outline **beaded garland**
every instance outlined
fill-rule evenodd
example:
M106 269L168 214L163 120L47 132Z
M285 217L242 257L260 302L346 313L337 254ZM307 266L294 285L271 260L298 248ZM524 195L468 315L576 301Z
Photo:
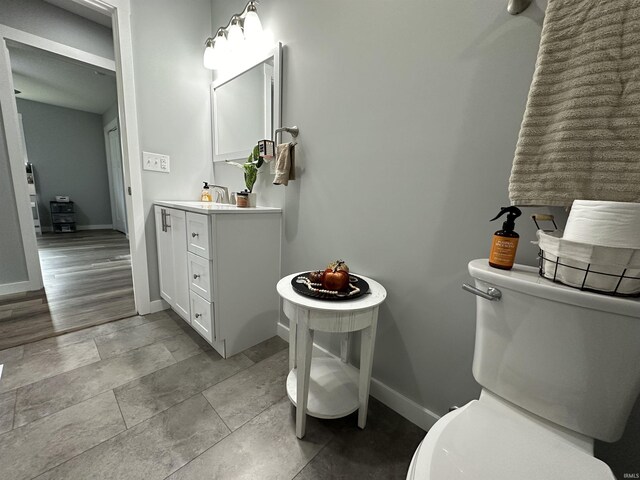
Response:
M312 283L306 276L301 276L296 278L296 282L301 284L305 284L309 290L314 292L338 296L351 296L360 293L360 289L350 283L349 284L351 291L348 293L344 293L339 291L317 288L315 287L320 287L323 285L320 283Z

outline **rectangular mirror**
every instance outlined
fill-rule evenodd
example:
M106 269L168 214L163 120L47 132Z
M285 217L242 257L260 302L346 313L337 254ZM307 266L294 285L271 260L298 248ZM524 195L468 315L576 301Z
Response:
M214 162L229 160L245 160L260 139L273 139L273 131L280 126L280 62L281 48L279 43L276 48L260 59L249 63L224 77L213 82L211 92L212 97L213 151Z

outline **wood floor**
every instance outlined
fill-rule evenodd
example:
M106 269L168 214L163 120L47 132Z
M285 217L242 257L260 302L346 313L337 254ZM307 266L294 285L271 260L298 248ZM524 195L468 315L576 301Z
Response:
M47 233L37 239L45 290L0 297L0 350L127 317L135 314L129 243L125 235L112 230L96 230L62 234Z

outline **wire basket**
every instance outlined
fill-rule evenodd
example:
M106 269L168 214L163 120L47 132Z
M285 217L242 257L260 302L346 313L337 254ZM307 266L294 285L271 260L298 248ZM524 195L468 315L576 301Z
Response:
M559 230L552 214L533 214L531 217L536 225L538 242L539 250L539 275L556 283L560 283L576 289L608 295L626 297L640 297L640 249L633 249L603 246L573 241L563 238L563 232ZM539 224L543 222L552 222L554 229L543 229Z
M611 273L600 271L598 266L594 266L590 263L585 264L571 259L562 259L541 249L538 256L539 260L539 275L556 283L560 283L580 290L615 296L628 297L640 297L640 291L633 293L626 293L618 291L623 283L630 282L636 283L640 286L640 276L632 275L627 274L628 270L624 267L620 273ZM608 289L596 288L591 285L598 284L610 284L614 289ZM570 283L566 278L571 278Z

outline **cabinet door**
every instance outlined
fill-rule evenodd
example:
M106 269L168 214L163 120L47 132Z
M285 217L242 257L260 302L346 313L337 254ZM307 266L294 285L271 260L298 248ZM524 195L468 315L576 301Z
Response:
M164 207L155 206L155 219L158 257L159 277L160 289L161 297L174 307L175 302L174 298L175 294L174 267L173 254L173 242L171 229L167 227L168 223L169 209Z
M173 253L173 271L175 287L174 294L174 303L173 308L184 320L190 323L190 309L187 252L186 219L185 211L169 209L170 215L170 231L172 239Z

